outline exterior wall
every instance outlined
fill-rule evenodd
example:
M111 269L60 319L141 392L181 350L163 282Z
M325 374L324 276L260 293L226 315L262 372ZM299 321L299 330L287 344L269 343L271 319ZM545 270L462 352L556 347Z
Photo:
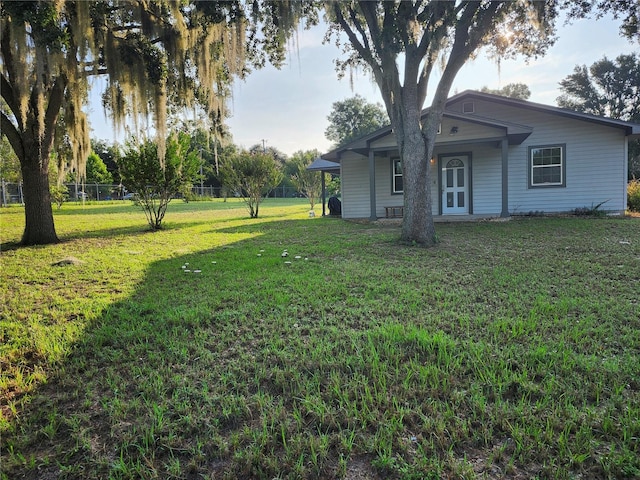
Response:
M370 206L369 183L368 160L366 157L353 153L346 153L340 158L341 168L341 191L342 213L342 218L368 218L370 215Z
M626 204L625 136L621 130L561 116L484 101L474 100L476 114L531 126L534 132L520 145L509 147L509 210L511 214L523 214L531 211L564 212L580 207L591 207L603 202L601 209L618 212L624 211ZM529 166L528 147L552 144L566 144L566 186L529 188ZM452 107L461 110L461 103Z
M476 145L453 146L435 149L435 159L439 155L466 152L471 152L471 173L473 214L482 214L499 215L501 207L501 166L500 149L491 144L474 144ZM351 153L341 158L342 218L370 218L370 206L368 157ZM392 193L392 156L375 156L376 216L380 218L385 217L385 207L402 206L404 201L403 195ZM432 199L432 207L434 215L439 214L440 199L438 161L430 164Z
M548 113L484 101L474 100L476 115L533 127L533 132L522 144L509 147L509 213L514 214L525 214L531 211L566 212L581 207L591 207L603 202L601 209L620 212L626 208L626 140L622 131L618 129ZM436 162L431 164L433 214L439 214L440 199L438 161L438 155L471 152L471 197L473 214L499 215L501 211L502 190L501 175L501 149L497 141L482 143L479 138L497 138L504 134L501 129L445 118L434 152ZM344 218L368 218L370 213L368 158L349 151L341 156L342 207ZM529 147L565 144L565 186L529 188ZM386 206L399 206L403 204L403 196L392 193L391 158L385 152L375 156L376 215L384 218ZM372 147L395 147L393 134L374 141ZM451 110L462 112L462 102L451 106ZM449 136L450 128L458 125L458 133Z

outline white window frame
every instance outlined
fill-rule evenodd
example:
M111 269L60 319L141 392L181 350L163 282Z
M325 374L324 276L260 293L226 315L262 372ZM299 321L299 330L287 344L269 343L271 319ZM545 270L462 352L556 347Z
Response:
M391 161L391 168L392 192L394 194L403 194L403 189L399 191L396 187L397 183L397 178L401 178L403 181L403 173L398 174L396 171L396 164L399 163L400 167L402 167L401 160L400 158L392 158ZM402 168L401 168L401 172L402 172Z
M562 187L566 186L566 144L555 144L553 145L530 146L528 152L529 174L529 188L552 187ZM534 183L534 172L536 169L553 168L557 168L560 168L560 182L544 182ZM539 165L534 165L534 154L541 150L548 150L551 149L555 149L559 150L559 162ZM555 153L552 157L556 157Z

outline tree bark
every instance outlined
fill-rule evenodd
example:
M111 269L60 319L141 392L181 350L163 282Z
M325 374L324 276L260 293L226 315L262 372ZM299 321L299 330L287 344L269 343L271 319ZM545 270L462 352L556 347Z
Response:
M55 126L58 118L66 86L66 77L60 75L49 92L47 107L44 111L37 106L37 91L35 86L32 90L27 117L26 128L19 132L20 149L13 148L17 152L22 152L22 156L18 155L20 161L23 180L25 209L25 227L21 241L22 245L45 245L59 242L55 228L49 183L49 159L53 146ZM38 117L44 114L44 132L40 129Z
M50 149L39 149L39 141L35 140L30 147L25 149L25 157L21 162L25 208L25 227L21 243L25 245L39 245L50 244L59 242L55 228L50 194L48 173L49 167L49 155Z
M403 172L404 208L402 228L402 237L404 241L427 247L435 244L436 240L435 226L433 221L431 191L431 177L429 159L433 150L433 142L429 142L421 127L421 110L417 100L417 89L404 87L402 100L403 106L400 113L399 124L395 129L397 142L402 163Z

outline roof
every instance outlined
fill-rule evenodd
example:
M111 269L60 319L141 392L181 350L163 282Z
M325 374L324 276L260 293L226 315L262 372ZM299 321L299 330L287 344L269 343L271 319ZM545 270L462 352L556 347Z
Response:
M529 101L471 90L467 90L449 98L446 105L462 101L468 98L475 99L484 100L496 103L547 113L599 124L615 128L621 128L625 130L626 135L640 135L640 124L580 112L573 110L537 103Z
M480 116L473 114L464 114L447 110L447 106L468 99L478 99L551 114L594 123L610 127L623 129L627 136L640 137L640 124L596 116L571 110L503 96L470 90L467 90L449 98L445 106L444 118L451 118L504 129L510 144L521 144L533 131L532 127ZM371 143L393 132L390 124L373 132L358 138L349 143L322 155L321 158L328 160L339 160L340 155L347 151L354 151L366 156ZM426 115L428 109L424 109L421 113L422 118Z
M340 173L340 164L338 163L327 160L321 157L317 157L307 168L307 170L316 171L323 171L331 173Z

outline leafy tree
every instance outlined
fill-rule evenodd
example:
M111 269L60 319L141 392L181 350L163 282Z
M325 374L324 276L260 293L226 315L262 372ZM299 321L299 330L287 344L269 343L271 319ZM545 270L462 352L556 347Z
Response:
M12 183L17 183L21 180L20 164L17 157L11 148L6 136L2 135L0 138L0 179Z
M284 190L293 188L293 184L291 181L290 172L287 171L287 164L288 156L283 152L274 146L267 145L265 142L255 144L248 149L249 153L254 154L261 153L271 155L275 160L279 168L283 173L282 180L273 189L270 195L275 196L281 187Z
M270 155L282 168L286 163L287 159L287 155L274 146L270 146L263 143L259 143L250 147L248 151L251 154L263 154Z
M107 172L111 175L112 181L114 183L120 183L120 176L118 170L117 160L119 157L119 150L117 145L109 143L105 140L99 139L91 139L91 149L100 157L101 161L105 164Z
M324 179L330 179L330 175L321 172L308 170L307 168L314 160L320 156L319 150L311 150L309 151L298 151L293 154L288 162L288 168L291 172L290 177L294 186L297 190L308 198L311 210L313 210L317 201L322 196L322 177L323 173L327 177Z
M332 176L331 180L326 184L326 190L328 195L331 196L339 196L340 194L341 187L340 176L336 175Z
M0 6L0 91L10 113L0 112L0 129L7 137L20 162L24 178L25 228L21 242L26 245L58 242L51 206L48 179L49 161L57 123L63 119L73 154L69 167L83 177L90 146L88 121L82 109L90 86L88 78L94 75L106 75L107 88L103 95L103 102L118 128L129 118L136 122L141 117L153 118L157 136L159 160L163 163L166 132L167 106L183 107L200 103L209 118L218 118L232 79L246 74L251 66L259 67L270 61L278 67L284 60L284 48L300 16L309 11L309 22L315 21L312 8L305 2L236 1L232 2L111 0L105 1L3 1Z
M147 141L140 145L129 145L123 157L118 160L123 183L129 191L135 192L138 200L144 211L148 222L152 230L158 230L162 228L162 222L169 204L173 197L182 192L197 178L200 162L197 152L190 150L190 136L182 133L176 135L172 135L166 143L164 162L160 158L158 145L151 141Z
M526 84L520 83L510 83L499 89L491 89L486 86L481 87L481 92L483 92L512 98L524 100L528 100L531 96L531 92L529 88Z
M268 154L260 153L241 152L230 157L222 166L220 171L223 183L231 192L242 197L248 209L251 218L257 218L259 213L259 205L265 196L275 187L279 184L283 177L281 170L274 157Z
M578 19L587 17L595 14L596 18L600 18L605 14L609 13L616 19L621 20L620 25L620 35L628 38L631 42L635 41L640 42L640 31L638 22L640 21L640 4L635 0L561 0L561 8L567 9L567 15L569 19Z
M640 56L634 53L627 55L620 55L614 61L604 58L595 62L589 68L585 65L574 67L574 73L568 76L560 82L560 88L563 93L557 98L558 106L590 114L609 117L632 122L640 122ZM628 178L640 178L640 140L629 141L629 147Z
M86 181L91 183L106 184L110 184L114 181L111 175L107 170L106 165L101 158L96 152L92 151L89 156L86 163Z
M336 148L341 146L361 136L368 134L389 123L389 118L381 104L374 104L367 102L365 98L357 94L355 96L341 101L334 102L330 113L328 117L329 125L325 131L325 137L329 140L333 142Z
M53 184L55 185L50 185L50 189L52 201L56 204L57 208L60 209L62 205L68 198L68 193L69 195L68 189L65 185L61 185Z

